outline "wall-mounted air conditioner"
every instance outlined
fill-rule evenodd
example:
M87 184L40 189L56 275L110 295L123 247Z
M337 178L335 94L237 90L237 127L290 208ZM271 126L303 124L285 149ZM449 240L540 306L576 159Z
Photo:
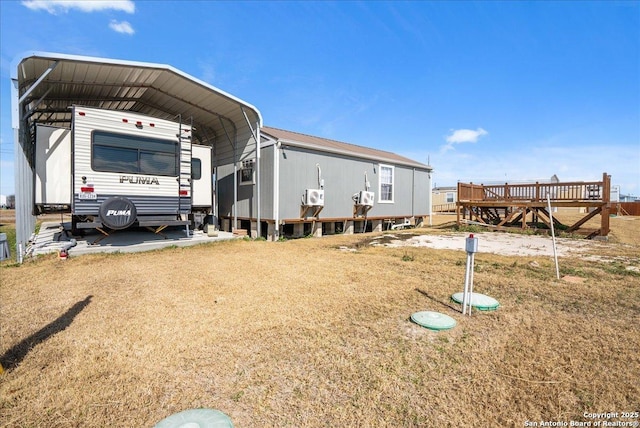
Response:
M356 201L356 205L371 206L375 205L374 204L374 200L375 196L374 192L366 191L360 191L357 195Z
M304 196L304 204L307 206L324 206L324 189L306 189Z

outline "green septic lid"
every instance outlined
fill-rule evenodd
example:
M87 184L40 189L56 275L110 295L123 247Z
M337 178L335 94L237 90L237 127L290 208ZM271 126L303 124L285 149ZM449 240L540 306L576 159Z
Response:
M232 422L228 416L218 410L208 409L191 409L174 414L164 419L155 425L154 428L233 428Z
M489 311L496 310L499 306L499 302L495 299L486 295L478 293L471 293L471 305L479 310L485 311ZM452 294L451 299L457 303L463 304L463 292Z
M411 315L411 320L416 323L426 328L434 330L445 330L453 328L456 324L456 321L450 316L435 312L427 311L423 311L421 312L417 312Z

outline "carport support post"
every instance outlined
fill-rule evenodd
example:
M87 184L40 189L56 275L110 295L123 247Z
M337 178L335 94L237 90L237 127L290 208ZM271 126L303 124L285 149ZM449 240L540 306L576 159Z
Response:
M54 61L21 96L19 92L18 65L11 67L11 119L14 132L14 150L15 202L16 232L17 261L22 263L30 236L35 231L36 218L33 212L34 200L34 171L32 147L28 147L27 134L27 124L24 117L25 110L24 103L45 78L57 67L58 62Z
M255 170L256 178L256 212L257 232L257 236L259 239L262 235L261 230L261 217L260 188L260 159L261 155L260 148L260 121L255 122L255 129L253 128L245 111L243 107L240 108L244 116L246 122L256 143L256 172Z

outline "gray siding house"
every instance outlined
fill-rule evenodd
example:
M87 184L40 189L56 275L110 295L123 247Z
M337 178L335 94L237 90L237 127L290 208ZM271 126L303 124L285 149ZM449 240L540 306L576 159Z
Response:
M274 128L261 127L260 159L256 159L254 152L241 158L236 169L218 167L217 189L221 227L224 231L243 230L255 238L260 229L262 237L275 241L280 237L318 236L337 233L355 233L384 230L396 226L421 224L430 213L431 195L431 167L393 153ZM236 187L237 204L234 208L234 182Z

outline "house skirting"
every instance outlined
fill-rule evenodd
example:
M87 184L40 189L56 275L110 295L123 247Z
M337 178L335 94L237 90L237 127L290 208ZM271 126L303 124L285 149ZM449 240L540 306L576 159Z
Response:
M273 241L283 238L318 237L337 234L349 234L371 232L380 232L400 227L417 227L427 222L428 214L413 216L391 216L365 217L309 218L299 218L283 219L277 228L274 219L261 219L261 224L262 237L268 240ZM258 238L258 226L255 218L238 217L236 224L233 224L233 217L224 216L220 218L221 231L234 232L254 238Z

